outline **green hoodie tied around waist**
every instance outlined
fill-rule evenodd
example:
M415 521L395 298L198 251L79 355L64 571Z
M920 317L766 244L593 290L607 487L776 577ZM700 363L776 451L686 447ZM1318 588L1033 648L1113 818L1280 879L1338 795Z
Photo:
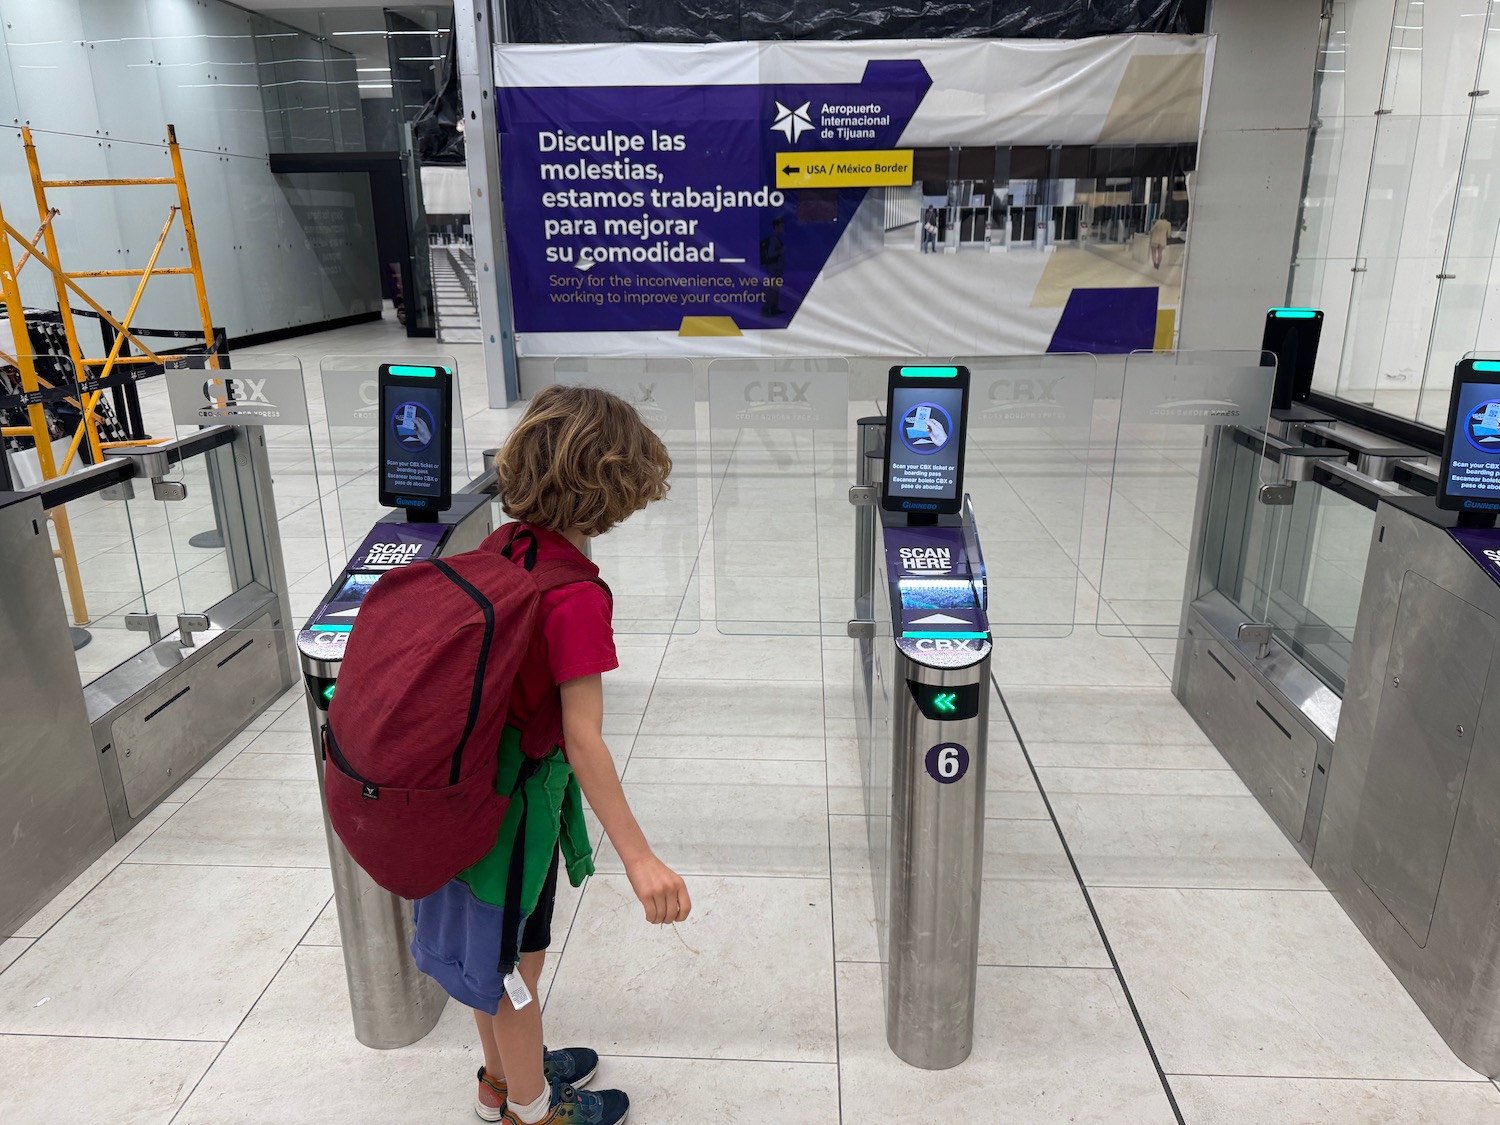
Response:
M515 848L524 823L519 911L524 918L534 912L559 842L570 883L576 888L595 871L580 787L563 751L556 747L543 759L528 759L522 751L520 730L506 725L501 740L496 792L512 798L495 845L486 856L457 876L480 901L502 908L506 906Z

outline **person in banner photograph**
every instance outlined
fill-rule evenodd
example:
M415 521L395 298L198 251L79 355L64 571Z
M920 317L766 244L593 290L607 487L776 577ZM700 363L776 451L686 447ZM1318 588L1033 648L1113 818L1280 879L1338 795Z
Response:
M1160 269L1162 265L1164 253L1168 244L1172 229L1171 223L1164 217L1159 217L1152 226L1149 233L1149 246L1153 268Z
M925 209L922 220L922 234L921 249L923 253L937 251L938 221L938 215L936 207L930 204Z
M767 275L767 286L761 315L768 318L780 315L780 294L785 264L785 219L777 218L772 221L770 236L761 243L761 264Z

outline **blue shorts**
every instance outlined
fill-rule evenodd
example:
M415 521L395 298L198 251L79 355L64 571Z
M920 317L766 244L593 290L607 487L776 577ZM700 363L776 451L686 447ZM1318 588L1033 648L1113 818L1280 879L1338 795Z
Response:
M500 960L505 921L503 908L478 900L466 884L455 878L431 895L414 902L415 934L411 948L419 969L439 982L448 994L465 1005L495 1014L504 991ZM524 921L519 948L521 953L544 952L550 945L561 852L554 855L535 910Z

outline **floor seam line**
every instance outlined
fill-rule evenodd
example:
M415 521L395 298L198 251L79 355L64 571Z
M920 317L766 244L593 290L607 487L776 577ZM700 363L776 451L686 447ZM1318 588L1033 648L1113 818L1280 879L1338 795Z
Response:
M817 647L824 702L822 721L822 736L824 753L825 797L825 826L828 844L829 874L829 907L830 951L832 955L831 976L833 999L835 1075L835 1089L837 1120L843 1124L842 1092L842 1051L839 1006L839 961L837 949L837 919L834 877L835 872L832 811L828 801L831 785L827 747L829 718L826 707L828 660L824 645L820 643Z
M282 962L270 976L266 983L248 1007L234 1029L220 1047L213 1058L194 1082L192 1087L168 1120L167 1125L172 1125L187 1106L207 1075L222 1057L235 1036L240 1032L256 1008L295 955L302 942L317 924L328 904L326 901L318 910L305 928L303 933L292 945ZM331 893L328 901L333 901L337 896ZM308 947L313 948L332 948L328 947Z
M1035 766L1025 744L1025 740L998 684L991 674L991 681L1007 720L1013 731L1044 804L1104 948L1173 1114L1178 1125L1186 1125L1186 1121L1130 989L1091 895Z
M1329 1076L1301 1074L1247 1074L1181 1071L1167 1072L1170 1076L1196 1078L1221 1078L1278 1081L1376 1082L1388 1083L1397 1082L1412 1084L1423 1084L1490 1085L1493 1081L1485 1076L1471 1079L1457 1078L1401 1078L1358 1076Z

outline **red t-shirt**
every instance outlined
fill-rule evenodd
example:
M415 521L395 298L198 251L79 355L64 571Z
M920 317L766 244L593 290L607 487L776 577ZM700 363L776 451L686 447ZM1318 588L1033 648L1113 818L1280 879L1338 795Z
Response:
M541 627L532 639L513 688L510 703L510 721L523 726L534 715L547 693L569 680L618 668L618 660L613 641L611 601L597 584L579 582L544 593L540 607ZM526 525L538 538L537 560L567 559L598 575L598 568L560 534L549 529Z

